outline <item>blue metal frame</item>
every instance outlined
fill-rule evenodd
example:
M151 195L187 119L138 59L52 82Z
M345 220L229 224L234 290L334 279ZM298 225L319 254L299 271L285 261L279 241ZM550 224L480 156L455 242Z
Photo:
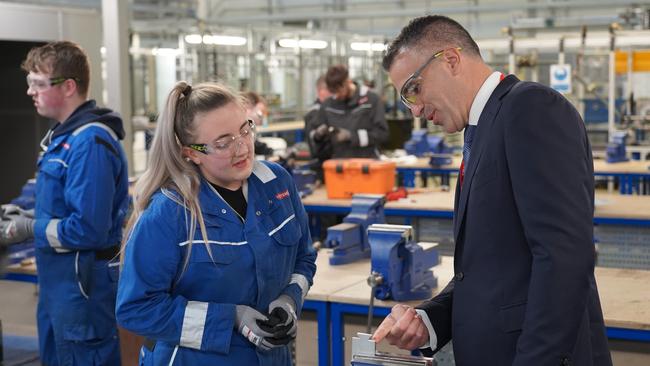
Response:
M417 172L420 172L421 174L434 175L440 175L444 181L449 182L449 176L452 174L458 174L459 169L458 167L440 168L426 167L422 168L406 167L397 167L396 171L402 178L402 186L411 188L415 186L415 177Z
M38 283L38 277L37 275L18 273L7 273L0 279L5 280L17 281L33 283L35 284Z
M318 366L330 366L330 350L329 346L330 342L329 333L330 316L329 311L329 303L324 301L312 300L306 300L303 305L303 310L311 310L316 312L317 321L318 351Z
M635 226L646 227L650 226L650 219L639 219L617 218L612 218L594 217L593 223L599 225L618 225Z
M644 342L650 342L650 330L627 329L623 328L611 327L606 328L607 337L611 339L616 339L633 341Z
M639 191L639 186L646 184L650 181L650 171L647 173L631 173L609 172L605 171L603 172L594 172L594 176L601 177L613 177L619 179L619 192L622 194L629 195ZM397 167L395 171L402 176L402 184L406 187L415 187L415 177L417 171L425 174L439 175L447 178L451 174L458 174L459 168L455 167L441 168L443 167ZM650 194L650 192L645 192L645 194Z
M441 218L453 219L453 211L439 210L424 210L420 209L416 210L412 209L390 208L385 208L384 210L385 216L412 217L418 217ZM310 214L331 214L346 215L351 211L351 207L345 205L335 206L308 204L304 204L305 210Z
M396 208L385 208L385 216L395 216L409 218L409 217L434 218L440 218L453 219L453 211L437 210L410 209ZM619 218L613 217L609 218L601 217L594 217L593 222L598 225L617 225L640 226L650 226L650 219L637 219ZM304 207L309 214L323 214L323 213L344 215L350 212L350 207L343 205L337 206L305 204Z
M647 173L627 173L605 172L595 172L593 176L606 177L611 177L618 178L619 182L619 190L620 194L629 195L633 194L635 190L638 195L640 186L646 184L650 181L650 171ZM646 191L644 194L647 195L650 193Z

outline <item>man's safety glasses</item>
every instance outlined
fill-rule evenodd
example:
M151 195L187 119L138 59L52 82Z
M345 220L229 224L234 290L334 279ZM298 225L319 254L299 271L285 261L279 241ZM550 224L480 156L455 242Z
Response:
M248 119L245 124L240 130L240 134L236 135L223 137L216 140L209 144L189 144L188 147L196 151L206 154L213 154L217 157L229 157L236 153L237 149L236 148L240 145L237 140L241 139L245 142L250 142L253 138L255 134L255 125L252 120Z
M417 97L421 90L421 85L422 81L421 74L431 62L439 57L448 49L444 49L434 53L423 65L422 65L409 77L403 85L400 91L400 96L401 100L408 108L412 108L416 104L418 103ZM457 46L456 50L460 51L463 49Z
M44 91L48 89L53 86L61 84L65 81L69 79L73 80L78 81L78 79L73 77L55 77L47 79L37 78L27 74L26 81L29 88L35 91L40 92Z

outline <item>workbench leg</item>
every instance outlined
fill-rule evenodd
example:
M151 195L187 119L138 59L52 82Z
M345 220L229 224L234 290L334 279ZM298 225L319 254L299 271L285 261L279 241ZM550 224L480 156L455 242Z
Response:
M402 172L403 178L403 186L408 188L412 188L415 187L415 172L413 171L405 171L407 172Z
M329 358L330 354L329 343L330 345L329 332L329 327L330 323L329 314L329 303L324 301L306 300L303 305L303 309L312 310L316 312L317 321L318 343L318 366L329 366L330 362Z

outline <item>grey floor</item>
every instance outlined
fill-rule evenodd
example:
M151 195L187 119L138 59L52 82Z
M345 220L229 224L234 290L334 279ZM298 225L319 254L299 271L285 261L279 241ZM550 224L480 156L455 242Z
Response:
M0 321L2 325L3 344L3 359L0 364L6 366L33 366L40 365L38 358L37 332L35 315L37 300L37 288L34 284L22 282L6 281L0 281Z

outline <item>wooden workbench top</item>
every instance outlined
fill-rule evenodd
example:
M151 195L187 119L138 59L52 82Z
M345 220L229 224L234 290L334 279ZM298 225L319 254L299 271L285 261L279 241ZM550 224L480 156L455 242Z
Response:
M612 163L607 163L606 160L598 159L594 159L594 173L609 173L632 174L650 174L650 162L646 161L641 161L631 160L626 162Z
M256 130L260 133L266 133L281 132L297 130L303 130L305 126L305 122L301 120L300 121L278 122L273 122L265 126L262 125L256 126Z
M650 174L650 161L640 161L632 160L624 162L614 163L609 163L605 160L601 159L594 159L594 173L608 173L631 174ZM397 168L413 168L417 169L432 168L429 164L429 158L417 158L417 160L412 162L397 162ZM460 166L462 158L461 156L454 156L452 159L452 163L438 167L441 169L458 170Z
M411 194L408 198L397 201L391 201L386 204L385 208L400 209L426 210L439 211L453 211L453 205L454 195L453 191L443 191L439 189L433 189L421 193ZM303 198L302 201L304 205L331 206L338 207L343 206L347 207L351 205L351 199L328 199L325 186L316 189L313 193Z
M647 220L650 219L650 195L624 195L597 191L595 199L595 212L594 217L601 218L614 218ZM454 194L453 189L449 191L438 190L430 190L420 193L411 194L408 198L397 201L389 201L384 208L391 209L445 211L453 212L453 206ZM348 207L352 204L350 199L331 199L327 198L326 189L322 186L303 199L303 205L325 206Z
M630 329L650 330L650 291L647 290L650 283L650 271L608 268L597 267L595 271L606 326ZM329 302L335 302L368 306L371 289L364 280L329 295ZM442 256L442 264L433 267L434 275L438 277L438 288L433 291L434 295L443 289L453 276L453 258L448 256ZM387 301L375 300L375 306L389 308L398 303L394 301ZM412 301L405 303L415 306L423 301ZM330 268L318 268L322 272L328 272ZM363 273L368 273L369 269Z
M319 249L316 262L317 268L316 274L313 281L313 285L308 292L307 299L312 300L327 301L330 294L334 293L359 282L365 282L369 274L371 260L367 259L343 265L333 266L329 266L329 259L332 249Z

